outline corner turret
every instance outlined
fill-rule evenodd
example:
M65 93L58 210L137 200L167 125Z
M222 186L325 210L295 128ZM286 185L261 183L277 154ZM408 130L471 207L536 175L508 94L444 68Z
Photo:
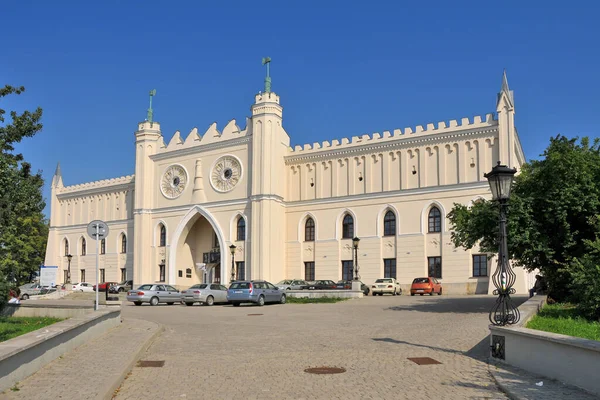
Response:
M52 187L64 187L60 165L60 161L59 163L58 161L54 176L53 177L52 183Z
M516 148L516 130L514 120L515 112L513 91L510 90L508 84L506 70L504 70L502 80L501 91L498 93L496 110L498 115L499 137L499 159L497 160L511 168L517 167Z

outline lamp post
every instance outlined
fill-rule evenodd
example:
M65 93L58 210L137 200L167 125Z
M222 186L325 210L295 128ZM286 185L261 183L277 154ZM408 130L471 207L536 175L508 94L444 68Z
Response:
M352 239L354 251L354 280L357 281L359 280L358 269L359 271L358 260L358 256L357 252L360 239L357 236Z
M66 284L70 284L71 282L71 273L70 268L71 264L71 260L73 256L70 254L69 254L66 256L68 260L68 262L67 279Z
M513 271L509 263L508 257L507 234L506 225L507 217L506 212L514 174L517 172L516 168L510 168L505 165L501 165L499 160L498 164L492 168L492 171L484 175L488 180L492 194L492 199L498 202L499 206L499 233L498 262L496 271L492 277L492 282L496 288L492 294L499 295L496 303L490 311L489 315L489 319L492 324L503 326L509 324L514 324L518 322L520 318L520 314L518 308L514 306L511 300L510 295L516 292L513 286L516 280L516 275Z
M231 278L230 282L233 282L235 279L235 268L234 259L235 255L236 247L233 243L231 246L229 246L231 254Z

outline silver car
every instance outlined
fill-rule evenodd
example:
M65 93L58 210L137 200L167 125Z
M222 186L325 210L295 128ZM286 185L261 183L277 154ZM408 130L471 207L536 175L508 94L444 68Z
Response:
M302 286L307 285L309 284L306 281L297 279L295 280L283 280L277 283L276 285L279 289L284 290L300 290Z
M29 299L30 296L35 295L40 295L42 290L42 286L36 283L28 283L30 284L26 284L19 287L20 291L20 296L21 300L25 300Z
M140 306L143 303L148 303L152 306L155 306L160 303L165 303L169 305L176 303L180 303L181 299L181 295L177 289L169 285L163 284L145 284L133 290L128 291L126 297L127 301L133 302L136 306Z
M211 306L215 303L227 303L227 289L225 286L218 284L197 284L181 292L181 301L185 303L188 306L192 306L195 302L199 302L208 306Z

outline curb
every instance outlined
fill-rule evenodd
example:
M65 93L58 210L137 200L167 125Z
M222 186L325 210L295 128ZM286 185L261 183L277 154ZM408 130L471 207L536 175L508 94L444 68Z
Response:
M146 341L132 357L130 361L126 364L118 378L114 382L107 386L106 392L98 397L106 400L110 400L114 398L118 389L121 387L128 374L129 374L141 357L148 349L164 330L164 325L154 322L157 326L156 330Z
M506 394L509 399L514 400L525 400L525 397L521 397L512 391L505 385L501 381L496 375L495 371L492 370L497 366L488 360L488 371L498 388L505 394Z

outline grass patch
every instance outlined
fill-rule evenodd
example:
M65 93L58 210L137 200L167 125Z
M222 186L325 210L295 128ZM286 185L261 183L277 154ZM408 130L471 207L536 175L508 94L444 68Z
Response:
M301 304L324 303L335 303L347 300L349 298L328 297L312 298L303 298L287 297L286 302L294 304Z
M574 305L568 304L554 304L552 305L545 305L542 309L532 320L527 323L527 328L577 337L600 341L600 322L595 321L591 321L580 316L577 311Z
M63 320L58 318L44 317L0 317L0 342L5 341L24 334L58 322Z

